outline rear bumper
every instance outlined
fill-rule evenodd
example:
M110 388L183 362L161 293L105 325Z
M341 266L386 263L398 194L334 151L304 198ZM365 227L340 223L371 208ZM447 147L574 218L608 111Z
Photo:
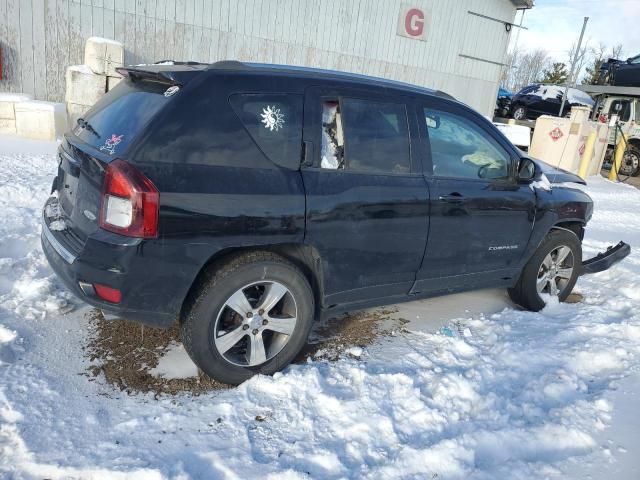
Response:
M44 232L47 227L43 224L43 233L41 237L42 248L51 267L58 277L70 291L83 301L91 305L111 314L115 317L140 322L151 326L162 327L170 327L177 317L178 312L171 313L154 311L146 311L107 302L97 297L91 285L92 282L101 283L117 288L123 282L115 276L105 275L105 272L96 271L85 263L77 260L70 263L56 250ZM127 303L129 305L136 300L129 297Z
M615 264L619 262L629 255L631 250L629 245L621 241L617 245L609 247L606 251L601 253L594 257L583 262L581 270L581 275L601 272L608 269Z
M41 240L43 251L52 269L69 290L85 302L104 311L114 317L135 321L158 327L170 327L176 320L190 283L176 274L175 265L170 269L161 255L162 250L154 249L152 245L143 244L139 239L130 239L99 230L94 236L89 236L83 248L79 252L66 242L64 235L49 228L47 221L43 214ZM98 297L93 287L94 282L122 290L122 302L118 304L108 302Z

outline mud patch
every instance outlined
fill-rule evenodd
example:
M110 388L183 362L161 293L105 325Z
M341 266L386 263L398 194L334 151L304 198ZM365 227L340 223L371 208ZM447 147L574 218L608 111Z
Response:
M584 298L584 297L581 293L575 292L573 292L569 294L569 296L565 299L565 303L573 303L571 304L579 303L583 302Z
M158 366L159 360L172 342L180 342L180 335L177 325L169 329L158 329L123 320L106 320L100 311L94 310L90 315L90 323L95 334L84 351L93 364L89 369L89 374L95 377L102 373L107 382L128 393L148 392L173 395L185 392L198 394L230 387L212 379L200 372L197 377L170 380L151 375L149 371Z
M197 377L170 379L154 376L149 372L157 367L160 359L170 346L181 342L177 325L169 329L158 329L122 320L106 320L98 309L90 313L90 324L94 334L85 349L85 354L92 363L88 376L93 377L103 374L108 383L127 393L149 393L174 395L181 393L199 394L231 387L213 380L200 371ZM308 343L293 363L306 363L308 359L334 361L344 355L360 357L361 348L371 345L380 335L394 335L406 321L391 319L396 310L380 309L358 312L315 323Z
M404 325L409 321L402 319L392 319L393 314L397 313L397 309L378 308L378 309L346 314L342 316L316 323L310 335L309 342L294 361L296 363L306 362L308 358L329 360L334 361L344 354L353 355L353 347L366 347L374 343L377 338L383 336L393 336L398 332L404 329Z

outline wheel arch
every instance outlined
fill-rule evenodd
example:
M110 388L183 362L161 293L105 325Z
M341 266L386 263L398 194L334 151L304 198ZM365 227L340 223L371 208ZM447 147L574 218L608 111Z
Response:
M187 294L183 300L178 319L179 323L183 321L185 311L199 291L201 286L205 284L215 270L237 256L254 251L264 251L276 254L291 262L300 269L309 282L313 292L316 315L321 307L324 293L323 284L322 263L316 249L309 245L297 243L289 244L261 245L224 248L211 255L201 268L191 284Z
M628 143L632 146L639 150L640 150L640 138L636 137L633 137L628 139Z
M582 241L584 237L585 224L583 221L573 220L563 220L558 222L551 227L550 231L556 229L566 230L571 232L577 236L580 241Z

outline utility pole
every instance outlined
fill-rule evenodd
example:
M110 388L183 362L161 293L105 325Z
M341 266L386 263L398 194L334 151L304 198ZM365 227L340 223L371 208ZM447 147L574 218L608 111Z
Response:
M515 55L517 51L517 46L520 32L522 28L524 15L525 13L525 9L522 9L521 17L519 27L516 33L516 36L514 40L514 46L513 44L512 54L510 62L507 73L507 80L509 80L512 74L512 71L515 58Z
M563 112L567 97L570 80L573 79L574 71L577 62L577 58L579 54L584 34L589 17L584 17L584 21L577 47L574 53L574 57L572 62L572 66L569 78L565 85L561 106L558 115L560 117L562 117Z

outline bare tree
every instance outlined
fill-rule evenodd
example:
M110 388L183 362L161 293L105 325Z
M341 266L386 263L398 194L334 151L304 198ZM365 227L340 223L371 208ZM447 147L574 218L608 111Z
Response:
M608 58L621 59L623 52L623 48L622 44L617 44L619 45L612 46L610 52L610 57Z
M585 74L582 80L582 84L596 84L598 80L601 66L610 58L619 59L622 57L622 44L614 45L607 52L607 47L605 43L601 42L596 46L590 48L589 55L585 70Z
M571 47L567 52L568 58L567 64L572 75L568 79L568 84L575 84L578 78L589 58L590 49L588 45L589 41L588 39L582 47L577 51L577 43L573 43Z
M510 53L507 59L507 64L511 64L511 57L513 57L513 67L510 72L503 71L503 84L512 91L516 91L527 85L534 83L540 79L544 71L550 64L550 60L548 52L543 49L537 49L532 51L515 51Z
M589 53L591 60L586 66L585 70L585 74L582 80L583 84L593 85L597 83L601 67L605 59L606 45L602 41L597 46L591 47Z

